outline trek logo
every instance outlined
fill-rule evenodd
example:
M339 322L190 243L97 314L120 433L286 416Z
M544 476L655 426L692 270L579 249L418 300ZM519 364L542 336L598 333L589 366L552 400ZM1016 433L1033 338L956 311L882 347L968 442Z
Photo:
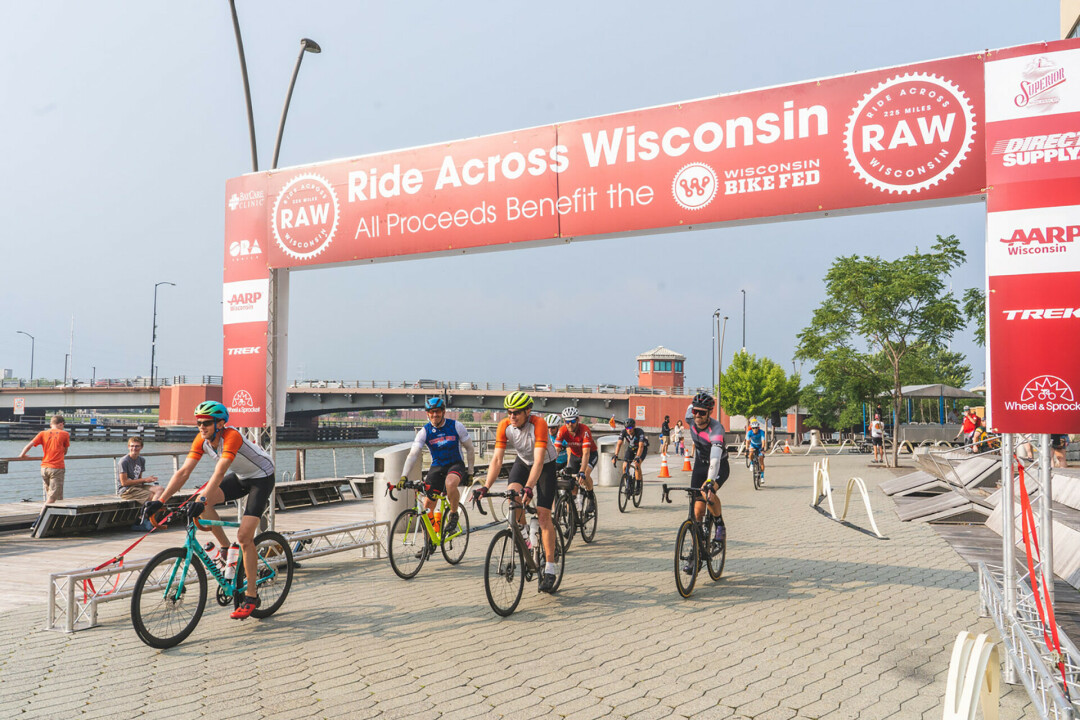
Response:
M260 346L256 346L252 347L246 347L228 348L226 353L230 356L236 356L257 355L261 353L262 347Z
M1017 228L1010 237L1000 237L1000 242L1008 245L1008 254L1016 255L1063 253L1069 250L1068 244L1073 243L1076 238L1080 236L1080 225L1070 225L1066 226L1054 226L1036 227L1028 229Z
M1014 320L1067 319L1080 318L1080 307L1076 308L1023 309L1009 310L1002 311L1008 321Z
M263 252L257 240L249 240L246 239L232 242L229 247L229 253L231 257L241 257L257 255L262 255Z

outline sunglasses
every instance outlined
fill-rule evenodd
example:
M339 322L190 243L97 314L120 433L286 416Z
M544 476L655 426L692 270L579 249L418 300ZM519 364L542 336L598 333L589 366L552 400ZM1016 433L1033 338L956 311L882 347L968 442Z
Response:
M568 419L564 421L567 424L574 424L578 422L579 421L575 418L571 419Z
M514 410L512 409L507 411L509 416L516 416L520 414L524 414L526 412L524 409L518 410Z
M197 427L213 427L217 421L213 420L197 420Z
M708 416L710 411L703 409L696 409L696 408L692 410L694 416Z

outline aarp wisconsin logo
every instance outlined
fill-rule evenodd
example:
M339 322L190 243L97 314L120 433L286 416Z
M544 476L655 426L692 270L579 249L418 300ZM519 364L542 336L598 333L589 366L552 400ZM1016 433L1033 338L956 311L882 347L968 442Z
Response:
M1048 112L1054 110L1054 106L1061 101L1058 88L1066 82L1065 68L1057 65L1046 56L1039 56L1031 59L1022 72L1019 84L1019 93L1012 99L1017 108L1028 108L1036 112Z
M339 202L333 189L327 179L315 174L302 174L290 181L279 193L274 204L271 225L276 242L283 252L297 260L313 259L327 248L335 236L339 219Z
M891 78L872 88L854 107L845 131L845 148L849 163L856 174L868 185L888 193L909 194L919 193L942 181L963 164L972 147L975 131L975 115L971 102L959 87L946 79L926 73L911 73Z

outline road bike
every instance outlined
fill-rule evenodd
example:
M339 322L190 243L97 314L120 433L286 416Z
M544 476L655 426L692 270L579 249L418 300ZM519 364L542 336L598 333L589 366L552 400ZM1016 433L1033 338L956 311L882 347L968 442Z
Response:
M196 518L187 518L187 536L182 546L167 549L154 556L140 572L134 586L131 604L132 623L139 638L149 646L161 649L178 645L195 629L205 609L208 591L207 569L217 583L216 598L219 605L239 607L247 588L242 552L238 561L234 579L225 578L224 567L210 558L195 536L196 529L205 531L214 526L238 528L240 523ZM294 569L293 554L286 539L276 531L264 531L254 538L258 565L256 581L259 605L252 613L253 617L263 619L275 613L283 604L290 590Z
M696 520L694 513L694 506L697 496L703 495L699 489L688 487L672 487L665 484L662 488L662 500L667 503L672 502L669 496L670 491L684 491L688 494L689 510L687 518L680 526L677 534L674 567L677 590L682 597L687 598L692 592L700 569L703 564L707 566L710 577L715 581L721 578L726 558L726 539L718 541L714 538L715 528L715 519L706 508L701 521Z
M427 559L439 549L447 563L455 565L461 561L468 546L470 530L468 515L463 502L458 505L458 523L453 533L444 533L444 524L449 513L450 505L446 495L433 489L422 481L407 481L402 488L416 491L416 506L402 511L393 522L388 540L389 556L391 567L398 576L407 580L416 576ZM425 509L423 500L425 496L438 503L432 514ZM386 493L396 502L395 484L387 483ZM440 519L437 525L435 521L436 516Z
M764 450L756 450L751 448L747 455L747 465L752 468L753 482L755 490L760 490L763 484L763 454Z
M594 496L590 497L580 479L571 470L563 469L557 475L558 490L552 511L553 520L562 533L565 543L564 550L569 551L575 533L579 530L584 542L591 543L594 538L597 524L597 505Z
M508 490L500 493L487 493L486 497L500 497L508 499L507 527L497 532L490 543L485 560L484 580L485 590L489 604L495 613L504 617L512 614L521 600L525 582L537 579L538 589L546 559L542 541L538 533L534 545L530 545L523 534L518 509L532 515L537 513L536 509L519 501L520 493ZM559 526L555 525L556 538L553 562L556 566L556 580L550 592L557 591L562 582L565 559L564 539ZM480 502L474 499L474 506L482 514L487 515Z
M634 472L635 466L635 461L629 461L623 460L624 468L620 481L618 496L618 507L621 512L626 512L627 504L632 500L634 507L640 507L643 494L643 481L638 481Z

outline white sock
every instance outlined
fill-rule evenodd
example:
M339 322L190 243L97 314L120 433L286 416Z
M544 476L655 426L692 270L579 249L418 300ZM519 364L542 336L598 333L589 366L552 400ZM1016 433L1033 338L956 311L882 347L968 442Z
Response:
M557 574L557 569L555 563L551 562L547 562L545 566L545 574L550 574L554 575Z

